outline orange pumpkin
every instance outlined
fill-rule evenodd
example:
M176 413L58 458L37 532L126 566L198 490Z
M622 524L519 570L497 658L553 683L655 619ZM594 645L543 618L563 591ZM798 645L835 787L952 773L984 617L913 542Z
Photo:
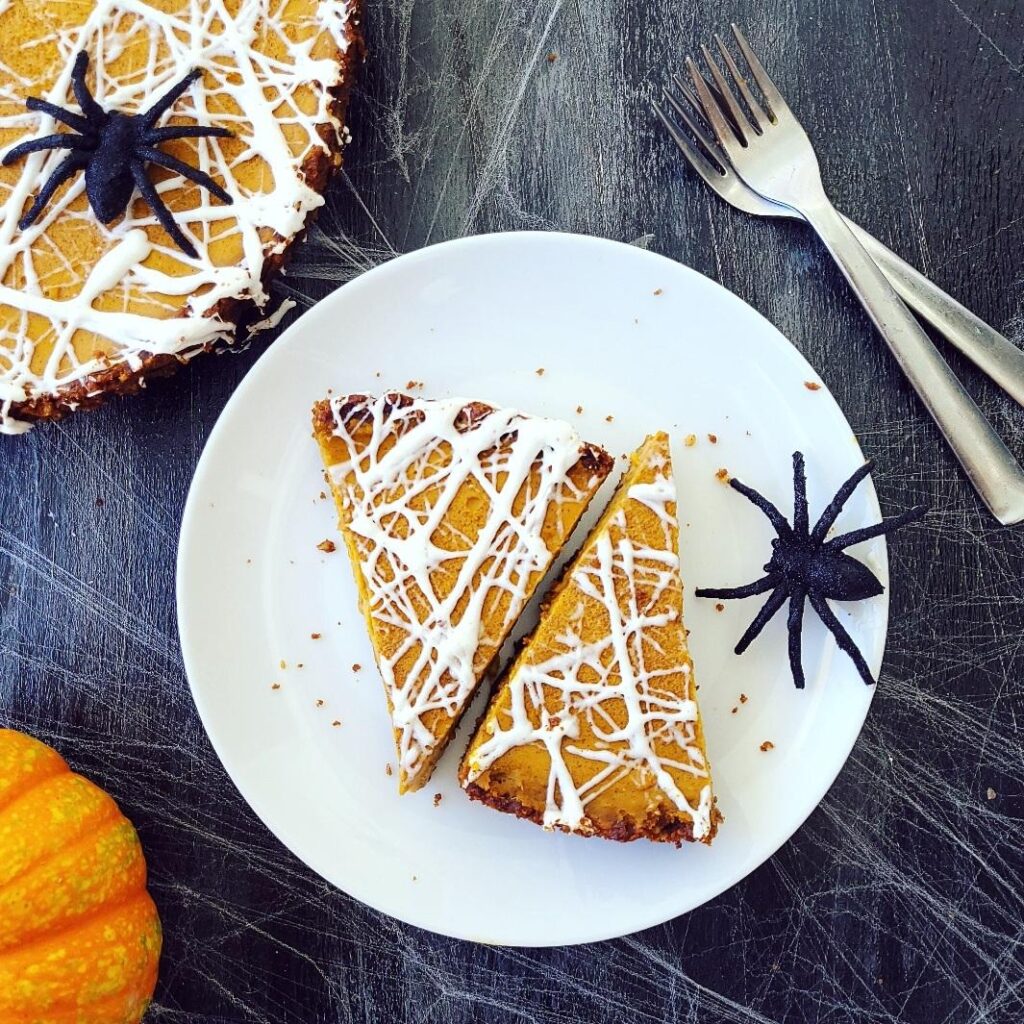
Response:
M138 1024L154 992L161 946L161 930L156 908L146 889L146 866L138 835L109 795L71 770L57 753L40 742L19 732L0 729L0 1024Z

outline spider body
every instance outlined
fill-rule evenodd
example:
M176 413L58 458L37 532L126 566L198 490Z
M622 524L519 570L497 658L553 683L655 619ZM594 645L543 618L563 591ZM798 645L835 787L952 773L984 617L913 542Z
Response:
M839 647L852 659L863 681L871 686L875 682L864 659L849 634L828 605L828 600L853 601L881 595L884 587L867 566L847 554L843 549L865 540L888 533L923 516L926 510L922 505L889 520L825 540L829 530L857 486L869 474L873 463L867 462L845 482L814 525L810 528L804 459L800 451L793 454L794 486L794 514L792 526L770 500L734 478L729 483L764 513L776 531L772 552L761 579L741 587L720 589L700 588L695 593L700 597L735 599L770 592L766 601L738 643L734 651L741 655L788 599L789 662L796 688L804 688L805 682L801 659L803 610L807 599L836 640Z
M84 51L77 55L70 79L81 114L32 96L25 102L28 109L45 113L74 130L20 143L5 154L1 163L6 166L33 152L57 149L70 151L44 184L18 225L23 231L35 222L59 187L79 170L84 170L86 192L91 209L102 224L110 224L126 212L136 187L171 238L189 256L196 257L195 248L181 230L145 170L150 162L166 168L201 186L227 204L232 204L232 197L206 173L157 148L161 143L175 139L231 136L231 131L217 126L175 125L156 127L156 122L202 74L195 68L145 111L133 115L103 108L92 95L85 80L89 59Z

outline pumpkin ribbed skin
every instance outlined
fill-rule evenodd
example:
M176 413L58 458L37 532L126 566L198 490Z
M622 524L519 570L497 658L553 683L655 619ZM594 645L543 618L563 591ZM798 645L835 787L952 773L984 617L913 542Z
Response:
M160 923L155 906L146 889L146 866L137 834L110 796L71 770L55 751L22 733L0 729L0 1024L136 1024L142 1016L154 991L161 945Z

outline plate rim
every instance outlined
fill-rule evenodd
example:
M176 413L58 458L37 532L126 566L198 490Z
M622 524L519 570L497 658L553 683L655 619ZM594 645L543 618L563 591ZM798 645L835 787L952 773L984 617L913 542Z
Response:
M718 281L673 258L630 243L586 234L560 231L518 230L476 234L437 242L397 256L341 284L311 306L266 347L229 396L208 435L194 470L182 512L175 563L175 608L182 661L192 698L209 742L238 793L261 822L292 855L335 888L373 910L414 927L463 941L520 948L547 948L612 940L660 925L699 908L722 895L766 864L803 826L820 805L841 774L861 733L878 688L874 685L834 775L814 787L814 796L790 832L752 867L741 865L697 903L665 917L661 908L623 932L620 928L593 929L570 940L545 941L542 936L531 942L490 941L428 922L395 906L354 894L332 877L333 872L317 853L299 849L305 845L279 825L272 801L264 797L253 782L247 782L225 754L226 742L201 687L194 681L201 672L189 653L192 635L187 612L187 553L197 530L203 478L209 472L220 435L228 430L232 412L244 403L258 375L256 370L271 354L300 344L307 317L335 302L340 294L357 294L413 264L459 249L526 244L581 245L622 252L670 265L673 271L696 276L732 301L745 307L778 335L823 383L826 395L850 430L855 452L865 460L860 441L827 383L792 341L768 317ZM884 585L880 621L871 650L863 654L877 680L888 638L890 607L887 541L883 534L879 539L880 573ZM877 521L883 518L872 474L868 474L863 492L870 515Z

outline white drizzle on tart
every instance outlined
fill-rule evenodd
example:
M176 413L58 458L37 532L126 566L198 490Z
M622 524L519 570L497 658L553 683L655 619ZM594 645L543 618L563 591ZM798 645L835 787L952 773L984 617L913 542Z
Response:
M84 22L56 29L55 42L63 63L56 79L45 91L7 67L0 50L0 129L9 141L3 149L62 130L50 114L25 112L25 98L35 95L63 107L78 110L69 82L75 53L90 55L90 90L103 107L133 113L144 108L195 67L203 76L173 107L174 119L228 128L236 139L198 138L193 162L223 186L234 202L227 206L172 173L158 184L162 196L187 193L192 207L174 213L199 253L190 259L160 234L153 212L137 200L112 227L99 226L84 200L81 174L60 190L37 221L22 232L17 226L26 205L66 154L58 150L28 155L0 188L0 433L21 433L28 425L16 418L17 405L42 395L55 395L118 363L137 371L149 355L173 355L184 360L216 342L231 342L235 326L219 316L218 303L236 299L266 305L263 276L266 259L282 252L324 200L305 180L301 169L313 151L331 151L321 133L341 131L329 91L342 83L340 57L348 46L349 0L320 0L310 25L296 25L287 0L178 0L177 5L139 0L95 0ZM49 241L46 230L60 218L83 223L83 231L99 232L102 253L92 265L74 265ZM67 280L58 297L49 293L35 266L44 250ZM242 260L221 266L209 254L210 241L225 242L239 235ZM40 317L49 322L44 337L52 349L41 367L27 326ZM262 164L262 190L244 188L235 180L239 167ZM74 346L80 331L103 338L109 351L83 355ZM174 260L172 273L146 264L158 250ZM147 55L126 65L119 59L128 51ZM333 56L319 56L328 37L335 43ZM311 105L297 98L302 92L314 97ZM146 312L132 311L141 300Z
M497 409L460 399L433 400L390 394L353 404L351 397L336 397L330 401L336 435L344 440L351 458L330 468L331 482L342 503L345 527L357 540L360 568L369 593L366 611L375 622L399 630L403 638L393 653L378 662L391 709L402 772L412 780L438 743L423 716L437 709L456 719L476 689L481 676L556 553L549 550L542 533L550 509L568 500L585 504L608 471L593 475L581 490L568 474L587 447L568 424L507 409ZM466 485L475 482L488 508L476 537L455 535L449 513L456 498L465 499ZM456 581L445 594L437 592L435 571L443 567L456 571Z

